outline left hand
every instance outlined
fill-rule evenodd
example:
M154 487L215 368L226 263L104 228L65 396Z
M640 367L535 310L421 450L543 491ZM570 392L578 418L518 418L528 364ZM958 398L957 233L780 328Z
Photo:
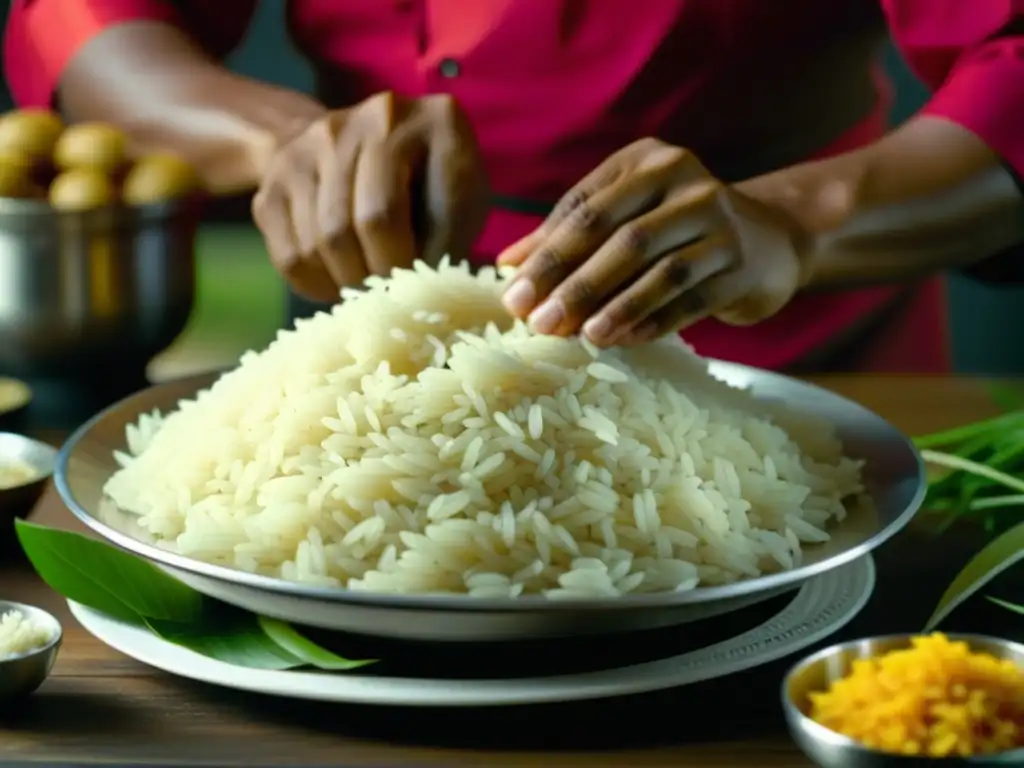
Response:
M611 156L564 196L540 228L502 252L498 263L518 266L516 277L503 297L508 310L518 317L527 317L537 332L565 335L581 332L599 346L642 343L711 316L733 325L752 325L778 312L807 282L810 235L786 213L715 179L689 151L649 138L635 142Z

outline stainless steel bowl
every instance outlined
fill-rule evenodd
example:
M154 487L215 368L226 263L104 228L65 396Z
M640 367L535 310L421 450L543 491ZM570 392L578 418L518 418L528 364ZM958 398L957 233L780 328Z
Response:
M195 204L190 201L174 201L137 208L114 207L79 213L57 212L43 201L0 198L0 372L21 377L74 375L83 371L143 369L150 359L169 345L185 326L193 306L195 269L193 250L196 220Z
M745 366L712 361L711 373L733 385L749 387L756 396L790 403L803 412L823 417L836 426L849 454L866 459L865 482L874 504L853 509L826 544L805 547L803 564L796 569L730 584L682 592L567 601L528 596L512 599L485 599L454 595L393 595L298 584L197 561L149 544L132 517L104 502L102 487L116 468L113 451L125 449L125 426L157 408L165 413L210 384L214 377L202 376L152 387L116 404L84 425L63 445L54 482L65 503L77 517L107 540L157 564L194 589L242 608L304 625L399 638L448 641L486 641L620 632L683 624L734 611L795 589L808 579L863 556L900 530L919 508L925 490L923 466L910 441L884 420L857 404L815 386ZM679 350L677 344L655 350L666 365Z
M6 659L0 658L0 702L25 696L37 690L48 676L57 657L62 640L62 627L56 618L44 610L16 602L0 601L0 615L12 610L17 610L32 621L48 629L51 633L51 639L47 644L24 655Z
M991 756L940 759L902 756L883 753L861 746L856 742L817 723L809 717L809 694L826 690L832 682L846 676L855 660L874 657L890 651L908 648L914 635L893 635L858 640L832 646L814 654L795 665L787 674L782 685L781 698L789 730L799 747L813 760L824 768L910 768L914 766L970 766L974 768L985 768L992 766L1024 765L1024 749L1018 749ZM1024 668L1024 645L996 638L978 635L949 635L952 640L966 641L972 650L1011 660Z
M15 433L0 433L0 464L6 461L23 462L35 470L36 475L27 483L8 488L0 487L0 536L6 536L14 519L25 516L34 506L42 494L54 470L58 453L56 449L49 445Z

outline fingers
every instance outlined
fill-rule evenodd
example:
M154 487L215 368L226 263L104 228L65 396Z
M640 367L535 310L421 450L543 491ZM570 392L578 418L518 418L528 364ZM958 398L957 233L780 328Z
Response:
M526 291L521 285L528 285L542 300L529 316L531 325L540 333L571 334L626 287L634 278L657 265L678 270L675 259L663 260L664 255L719 229L718 184L710 181L692 184L675 193L657 208L622 225L587 257L574 256L572 266L580 265L566 275L567 267L559 262L556 255L567 251L549 250L546 243L520 268L516 282L506 296L506 304L519 299ZM574 254L589 252L579 245L581 238L578 233ZM661 282L660 291L673 291L674 283ZM596 327L595 332L611 333L612 329Z
M622 159L623 150L609 158L586 176L560 199L538 229L505 249L497 258L497 263L502 266L511 266L518 267L558 229L560 224L572 216L587 218L587 209L593 210L594 206L589 204L591 197L600 191L612 186L624 178L628 178ZM583 207L584 213L577 212Z
M353 189L355 180L356 164L360 151L357 140L348 137L339 144L337 153L324 158L319 171L320 183L315 206L318 235L318 249L321 260L337 288L361 284L368 274L362 247L353 227L354 209Z
M586 191L586 182L563 199L549 221L524 243L516 244L506 255L506 263L519 263L518 277L505 296L506 308L520 318L532 312L531 321L538 331L549 333L572 331L620 285L638 272L660 254L703 235L709 224L708 218L717 204L718 186L690 154L672 147L673 152L656 152L637 161L631 171L609 185L592 193Z
M367 270L372 274L388 275L394 267L411 267L417 255L411 206L410 187L415 160L410 149L393 147L379 140L363 145L356 161L353 191L353 210L354 230L364 256Z
M613 298L582 326L582 333L598 346L610 346L635 333L664 308L678 301L696 317L705 309L705 298L700 287L735 263L736 251L733 241L727 235L715 235L699 241L687 247L667 253L631 285Z
M529 251L520 262L515 281L503 297L506 308L515 316L525 317L580 265L605 244L616 250L629 250L639 257L628 263L617 262L612 269L622 273L621 280L640 267L650 255L648 251L659 247L658 243L639 243L634 238L638 231L620 225L657 203L660 192L652 179L639 176L626 178L586 199L578 199L574 207L546 234L535 234L520 243L528 243Z
M483 223L488 200L469 125L449 97L434 96L414 103L384 92L352 108L333 112L318 120L278 152L253 203L253 215L265 235L274 265L304 294L316 299L336 300L338 287L360 283L370 274L388 275L394 267L410 267L420 253L412 215L413 175L425 182L424 207L428 218L424 256L435 261L445 252L464 256Z
M328 302L337 300L337 287L320 259L315 245L318 238L315 224L305 212L315 210L316 180L309 173L292 178L289 186L274 184L259 192L253 199L253 217L264 237L273 264L298 293L314 301Z
M757 289L749 272L738 270L723 272L686 290L651 314L631 331L619 336L616 343L630 345L646 343L666 334L681 331L701 320L711 316L733 325L748 325L758 322L775 313L785 302L780 302L771 309L766 304L774 301L774 297ZM743 305L752 301L751 306L744 310Z
M488 207L489 195L476 143L469 124L449 96L432 96L422 102L431 120L425 171L425 184L423 204L426 218L426 233L422 257L429 263L435 264L447 253L455 260L465 259L484 224Z

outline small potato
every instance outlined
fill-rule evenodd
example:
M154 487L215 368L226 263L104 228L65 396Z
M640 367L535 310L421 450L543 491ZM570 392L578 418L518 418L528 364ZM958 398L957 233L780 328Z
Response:
M100 208L114 203L116 199L116 191L109 177L103 173L93 169L80 168L66 171L58 175L49 187L49 202L53 208L61 211L78 212Z
M32 178L30 168L26 165L15 163L7 163L0 160L0 197L13 198L32 198L37 196L39 189Z
M53 157L55 165L61 170L82 169L92 169L110 176L114 175L127 163L127 139L121 131L114 127L99 123L84 123L69 127L61 136L54 148Z
M32 158L24 154L10 152L0 151L0 165L22 170L28 176L32 176L34 169L34 164Z
M182 198L194 193L199 187L199 179L192 166L178 156L164 154L144 157L135 164L126 176L122 190L122 200L129 205L142 205Z
M10 112L0 116L0 154L25 157L32 164L49 161L56 145L64 129L63 124L58 116L51 112L44 110L27 109Z

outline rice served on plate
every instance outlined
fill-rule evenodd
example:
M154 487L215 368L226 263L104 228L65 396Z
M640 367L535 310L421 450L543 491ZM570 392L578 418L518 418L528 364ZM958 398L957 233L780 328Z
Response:
M631 351L599 351L581 340L538 335L508 317L499 300L507 277L488 267L477 273L444 262L435 270L423 264L368 281L367 291L343 291L343 303L282 333L265 351L245 353L238 367L168 415L148 414L127 429L128 453L116 455L121 467L104 486L111 503L137 516L139 525L161 546L199 560L294 581L390 593L454 592L489 597L539 593L555 599L680 590L732 582L799 565L802 545L828 540L827 523L844 518L844 499L862 490L860 463L845 457L831 427L774 409L710 377L704 360L672 339Z

